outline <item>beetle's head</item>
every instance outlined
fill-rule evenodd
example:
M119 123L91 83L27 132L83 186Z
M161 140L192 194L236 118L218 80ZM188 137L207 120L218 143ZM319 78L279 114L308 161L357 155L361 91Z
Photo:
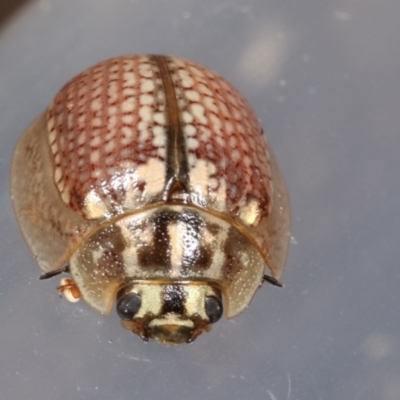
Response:
M211 324L219 320L223 312L220 290L204 282L177 283L147 282L145 283L134 283L120 290L117 296L117 312L121 318L122 326L137 334L146 341L151 338L160 343L169 344L177 344L185 342L191 342L204 331L210 331Z

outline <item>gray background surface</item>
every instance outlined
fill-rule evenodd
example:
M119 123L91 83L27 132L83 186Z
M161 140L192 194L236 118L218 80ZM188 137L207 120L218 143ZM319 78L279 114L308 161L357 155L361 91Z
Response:
M348 400L400 400L399 230L400 222L399 132L400 107L400 2L396 0L256 0L252 1L180 0L47 0L2 2L0 21L0 399L114 399L187 399ZM293 210L293 238L284 278L285 290L263 286L248 309L234 320L222 320L190 346L166 347L152 343L146 344L120 327L117 315L100 316L82 302L74 305L56 296L57 279L39 283L39 269L22 239L12 211L8 188L10 159L16 140L68 79L97 61L125 53L167 53L193 59L218 71L242 91L254 107L276 153L290 190Z

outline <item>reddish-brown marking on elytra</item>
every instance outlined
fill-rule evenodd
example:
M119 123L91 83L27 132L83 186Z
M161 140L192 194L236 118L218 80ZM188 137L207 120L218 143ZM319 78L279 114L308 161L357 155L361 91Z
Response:
M70 81L59 93L48 110L48 122L49 140L54 159L54 180L63 201L75 211L90 219L118 214L162 199L166 189L175 191L179 188L189 195L189 200L203 207L239 215L246 224L268 214L270 209L271 187L267 144L257 119L246 100L225 80L206 68L186 60L159 56L127 56L106 61L91 68Z
M261 126L246 100L240 95L236 89L216 74L209 70L192 62L172 59L170 65L182 101L182 111L191 115L187 118L183 117L183 123L186 127L186 138L189 157L189 165L192 159L192 168L195 168L200 159L214 164L215 168L210 173L209 178L210 182L207 190L210 194L218 192L222 184L226 185L227 207L228 211L234 211L252 198L261 200L264 214L268 214L271 188L267 143L265 139L261 134Z
M164 132L164 119L163 115L165 106L158 69L151 57L143 56L129 56L108 60L91 68L74 78L59 92L48 111L49 139L55 163L55 181L64 202L80 213L87 195L94 189L100 199L105 198L108 207L112 209L121 205L124 200L127 190L145 191L152 179L142 179L136 174L138 166L147 164L150 159L163 161L165 157ZM127 182L127 174L131 174L131 182Z

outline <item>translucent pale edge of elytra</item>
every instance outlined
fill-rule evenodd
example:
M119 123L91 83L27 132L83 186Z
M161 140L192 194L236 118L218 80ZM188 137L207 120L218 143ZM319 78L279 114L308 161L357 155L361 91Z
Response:
M269 148L269 152L271 172L271 176L273 181L272 206L270 214L260 222L260 223L255 229L254 236L261 247L261 251L272 276L277 279L281 279L285 265L290 242L291 218L291 214L290 199L285 181L282 175L276 158L271 148Z
M14 209L21 229L25 239L40 267L45 273L61 267L68 259L89 233L95 227L96 222L86 220L78 214L74 212L61 201L59 193L54 183L54 167L47 134L46 117L45 112L30 125L18 142L16 146L12 162L11 173L11 193Z

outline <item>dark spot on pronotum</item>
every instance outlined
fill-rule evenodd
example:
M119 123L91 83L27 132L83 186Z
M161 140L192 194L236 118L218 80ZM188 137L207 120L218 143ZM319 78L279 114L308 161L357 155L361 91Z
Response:
M159 268L161 267L170 268L170 257L171 247L170 238L168 232L168 225L177 218L177 213L170 211L163 211L155 214L152 223L154 224L153 241L151 244L138 248L138 258L140 267L155 268Z

